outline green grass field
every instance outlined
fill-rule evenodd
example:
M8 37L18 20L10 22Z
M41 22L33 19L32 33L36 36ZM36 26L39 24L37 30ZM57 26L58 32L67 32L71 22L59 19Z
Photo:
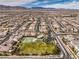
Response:
M53 44L53 42L46 43L41 40L37 40L33 42L34 41L30 41L29 43L28 39L25 43L24 41L26 40L24 40L20 43L19 48L19 54L22 55L51 55L58 54L59 50L55 44ZM30 40L30 39L29 38L29 40Z

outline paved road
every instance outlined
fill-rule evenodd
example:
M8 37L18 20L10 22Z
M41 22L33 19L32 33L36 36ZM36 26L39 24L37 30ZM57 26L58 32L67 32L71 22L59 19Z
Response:
M48 23L48 25L52 32L52 36L56 38L56 40L59 45L61 50L64 54L64 59L72 59L69 54L65 47L57 36L58 35L54 32L53 27L51 24L51 21L49 20L50 21L46 20Z

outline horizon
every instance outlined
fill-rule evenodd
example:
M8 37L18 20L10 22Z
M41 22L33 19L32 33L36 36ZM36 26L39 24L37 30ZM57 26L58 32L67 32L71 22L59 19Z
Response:
M0 0L0 5L13 6L19 6L28 8L37 7L50 8L57 8L58 10L58 8L71 9L79 9L79 0L54 0L56 1L52 0L51 1L49 0Z

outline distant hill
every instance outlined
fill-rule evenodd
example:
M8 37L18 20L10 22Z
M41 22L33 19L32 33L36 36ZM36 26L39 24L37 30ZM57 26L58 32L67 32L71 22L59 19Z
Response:
M60 14L62 12L70 13L68 12L78 11L79 13L79 10L75 9L70 9L58 8L59 9L53 8L48 8L40 7L36 7L28 8L20 6L12 6L0 5L0 10L16 10L20 9L25 10L27 9L28 10L41 11L51 11L58 12L59 10Z
M38 7L33 7L30 9L56 9L54 8L50 8Z
M79 9L71 9L59 8L50 8L38 7L33 7L29 9L34 9L45 10L63 10L67 11L71 10L75 11L73 10L78 11L79 11Z
M30 9L45 9L42 7L33 7Z
M4 10L11 9L27 9L25 7L17 6L10 6L0 5L0 10Z

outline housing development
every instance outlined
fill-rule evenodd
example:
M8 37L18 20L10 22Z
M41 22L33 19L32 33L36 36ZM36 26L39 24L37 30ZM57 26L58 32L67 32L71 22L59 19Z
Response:
M74 11L76 10L65 10L61 9L57 10L53 9L54 10L46 9L22 9L18 8L10 9L6 9L2 8L4 9L0 9L0 56L6 56L1 58L5 58L6 57L7 59L12 57L13 59L14 57L18 58L35 59L79 59L79 12L78 10ZM7 56L11 56L11 57L7 57ZM18 56L20 57L17 57Z

